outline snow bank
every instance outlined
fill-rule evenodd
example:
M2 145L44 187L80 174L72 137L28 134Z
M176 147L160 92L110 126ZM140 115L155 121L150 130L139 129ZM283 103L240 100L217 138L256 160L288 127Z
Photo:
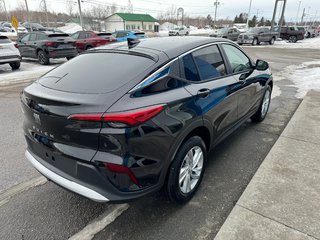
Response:
M301 40L295 43L290 43L286 41L276 41L274 46L270 46L270 47L283 48L289 48L294 49L298 48L303 49L309 48L314 49L320 49L320 37L315 37L317 38L312 38Z
M78 31L81 31L82 29L80 25L75 23L66 23L66 25L62 27L59 27L57 28L64 32L70 34L72 34Z
M212 33L212 30L210 29L194 29L196 30L191 30L189 33L189 35L196 35L209 36L210 33Z
M320 91L320 61L314 61L312 62L307 62L300 64L302 65L295 66L297 65L292 65L287 67L281 72L277 74L281 77L291 80L298 89L297 92L296 97L299 98L303 98L309 90L313 90Z

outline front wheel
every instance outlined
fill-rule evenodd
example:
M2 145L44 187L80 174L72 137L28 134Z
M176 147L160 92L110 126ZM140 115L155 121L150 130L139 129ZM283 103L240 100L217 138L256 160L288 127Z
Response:
M269 109L271 98L271 93L272 91L270 86L268 85L264 93L260 106L258 110L251 118L253 122L260 122L264 120L266 116Z
M183 204L189 201L193 196L197 190L201 182L204 172L207 158L207 154L206 147L202 139L198 136L193 136L186 141L180 148L177 153L175 158L170 168L165 188L166 188L166 192L170 200L180 204Z
M16 62L10 63L10 65L12 69L12 70L16 70L20 68L20 62L18 61Z

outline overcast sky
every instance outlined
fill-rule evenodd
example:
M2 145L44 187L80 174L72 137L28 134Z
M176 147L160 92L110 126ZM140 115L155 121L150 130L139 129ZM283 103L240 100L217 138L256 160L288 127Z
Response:
M193 16L201 15L202 16L206 16L210 13L214 17L214 7L213 2L217 0L197 0L199 1L191 0L131 0L134 12L141 13L148 13L155 17L162 11L164 11L174 4L177 7L183 7L186 14ZM242 12L248 12L250 0L219 0L220 3L217 14L217 18L227 18L234 19L234 16ZM259 18L263 16L271 20L275 1L276 0L252 0L252 7L251 16L257 13ZM310 13L305 17L309 20L320 19L320 0L302 0L298 18L301 19L304 7L306 14ZM98 4L102 4L106 6L115 3L120 6L128 6L128 0L83 0L82 7L84 9L88 9L93 6L98 6ZM295 21L299 5L299 0L287 0L287 5L285 15L286 21ZM66 12L66 6L65 4L66 0L46 0L49 10L57 12ZM9 10L13 9L20 4L24 4L25 0L4 0ZM29 9L38 11L41 0L27 0L29 5ZM73 0L76 8L76 0ZM278 6L281 7L282 3L281 1Z

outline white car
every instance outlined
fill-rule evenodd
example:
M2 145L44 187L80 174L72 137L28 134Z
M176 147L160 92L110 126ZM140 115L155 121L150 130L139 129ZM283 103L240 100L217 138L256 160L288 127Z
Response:
M9 64L13 70L19 69L20 67L21 56L19 51L18 49L18 45L12 42L8 37L0 35L0 64Z
M174 29L169 31L169 36L187 36L189 34L189 30L188 28L180 27L176 27L178 28L174 28Z

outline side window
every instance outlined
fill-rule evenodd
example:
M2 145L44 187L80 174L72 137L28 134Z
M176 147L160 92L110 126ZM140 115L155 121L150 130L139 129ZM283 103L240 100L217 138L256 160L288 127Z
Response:
M36 39L37 34L31 34L30 37L29 41L35 41Z
M206 47L194 52L193 55L194 59L199 71L200 79L202 80L206 80L219 77L225 75L226 75L226 68L219 50L217 46L215 45L213 46Z
M200 79L195 63L191 54L185 55L182 59L184 70L184 75L187 80L194 81L200 81Z
M86 40L87 38L91 38L91 36L92 38L91 33L86 33L85 36Z
M41 34L37 34L36 40L39 41L46 40L47 38L45 35Z
M73 34L70 36L74 39L78 39L79 37L79 33L78 32Z
M232 72L235 73L242 72L251 69L251 62L249 58L242 52L237 48L231 45L223 44L222 46L229 61L232 69Z
M82 33L79 33L79 39L85 39L86 38L86 34L84 32L80 32Z
M29 41L30 34L27 34L19 41L23 43Z

